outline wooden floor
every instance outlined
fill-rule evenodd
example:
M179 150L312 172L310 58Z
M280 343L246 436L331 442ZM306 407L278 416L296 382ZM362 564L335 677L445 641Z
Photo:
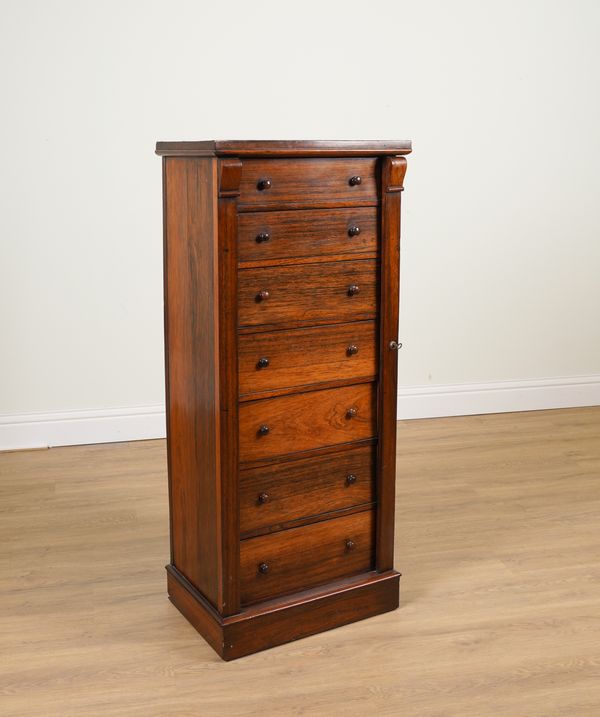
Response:
M230 663L222 663L166 598L164 565L168 558L167 486L164 441L62 448L0 455L0 590L0 713L9 717L163 716L180 717L391 715L402 717L598 717L600 713L600 408L401 422L399 426L397 509L397 566L403 573L400 610Z

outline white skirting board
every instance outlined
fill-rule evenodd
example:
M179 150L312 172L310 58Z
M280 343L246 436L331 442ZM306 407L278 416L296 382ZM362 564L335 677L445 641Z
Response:
M475 384L400 387L398 394L398 419L409 419L480 414L600 405L600 379L600 375ZM153 439L165 437L165 413L163 405L118 408L0 416L0 450L7 450Z
M400 386L398 393L398 419L411 419L525 411L600 405L600 374L595 375L473 384L419 386Z
M0 450L11 450L69 445L117 442L161 438L165 437L165 405L159 405L46 413L42 414L23 414L11 416L0 416Z

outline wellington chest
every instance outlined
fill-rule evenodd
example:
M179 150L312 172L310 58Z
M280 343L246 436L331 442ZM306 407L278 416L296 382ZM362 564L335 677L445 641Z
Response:
M158 142L156 152L163 157L166 381L171 557L167 570L169 599L225 660L235 658L397 608L400 574L394 570L394 519L399 276L400 200L410 142L205 141L201 142Z

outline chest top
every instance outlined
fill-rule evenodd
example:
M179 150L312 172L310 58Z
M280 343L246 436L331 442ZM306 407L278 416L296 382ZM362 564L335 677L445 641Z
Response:
M200 141L157 142L156 153L162 156L190 156L291 157L331 157L405 155L411 152L413 144L409 141L395 141L379 140L367 141L339 140L333 141L321 140L209 140Z

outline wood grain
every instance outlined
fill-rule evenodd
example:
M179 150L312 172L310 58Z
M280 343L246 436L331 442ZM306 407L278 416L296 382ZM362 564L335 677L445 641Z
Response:
M241 463L251 461L369 438L376 434L376 400L374 384L359 384L344 387L242 403L239 409L239 449ZM260 426L268 426L268 435L260 435ZM348 416L349 409L355 409L358 414L352 418Z
M323 383L348 379L375 378L378 370L377 360L378 352L375 322L366 321L339 325L271 332L240 336L238 355L240 395L248 397L261 392L293 387L301 387L313 383ZM261 368L260 358L268 360L268 365Z
M372 568L374 557L374 513L371 509L362 512L268 535L242 540L240 553L241 604L247 604L321 584L349 575L366 572ZM268 566L268 572L262 574L257 567L261 564ZM348 541L352 541L352 549L347 548Z
M381 233L380 325L380 359L378 389L378 425L377 490L378 500L377 523L377 570L381 572L392 569L394 562L394 529L396 464L396 432L394 423L397 413L398 364L397 350L392 342L398 343L400 275L400 200L406 168L406 159L402 157L385 157L381 163L382 178Z
M227 653L225 659L248 654L260 649L279 645L323 631L394 610L399 606L399 574L391 571L385 574L368 573L351 579L332 581L327 591L305 591L297 602L286 605L285 609L277 608L265 609L252 616L252 605L237 618L232 617L225 631Z
M378 244L377 207L358 207L350 209L258 212L241 214L239 221L239 259L240 263L252 261L267 265L275 259L377 252ZM355 227L361 231L357 236L350 236L349 230ZM269 237L267 241L257 241L257 236L266 233Z
M220 542L220 498L214 476L218 468L219 419L218 414L218 324L216 320L218 284L217 267L217 240L214 208L216 175L214 160L168 158L165 167L165 297L166 327L168 420L172 541L173 563L214 605L219 603L220 555L215 548Z
M381 143L363 157L264 157L219 155L216 143L166 149L164 166L166 345L169 469L173 559L168 574L179 582L171 599L187 614L192 604L205 611L205 601L215 607L221 621L240 612L240 548L239 471L276 458L328 459L324 449L344 450L377 439L375 393L377 380L379 283L379 222L381 153L388 154ZM247 531L245 537L296 530L321 520L350 520L358 510L374 509L372 483L369 501L357 504L336 498L329 510L325 500L318 513L297 515ZM269 350L269 356L251 356L256 347ZM186 405L185 416L178 412L177 400ZM250 295L245 289L257 282L261 282ZM290 357L294 350L301 354L299 362ZM344 319L357 325L343 327ZM307 144L294 149L315 149ZM249 336L250 329L263 335ZM237 351L240 343L249 351ZM249 142L246 150L258 149Z
M272 267L240 270L238 283L239 321L241 326L271 326L284 325L288 322L311 325L325 323L356 321L375 318L377 313L378 263L374 260L354 260L311 265ZM256 301L260 291L268 291L269 299ZM359 294L349 296L349 286L359 286Z
M238 432L238 396L239 392L236 356L238 350L237 319L237 235L238 229L237 199L241 174L241 162L236 159L225 159L218 162L219 181L218 214L218 311L217 318L219 345L219 435L218 474L214 478L217 485L219 530L220 542L214 546L219 562L219 586L217 607L222 616L238 613L240 605L239 580L239 547ZM197 372L204 371L202 364L195 366Z
M222 717L275 717L298 714L308 717L336 716L342 703L344 715L500 717L597 717L600 691L597 675L600 662L600 493L600 407L400 422L398 431L396 556L403 575L401 609L226 664L166 599L163 565L169 560L166 454L165 441L68 447L0 454L0 610L2 712L13 717ZM270 637L275 645L307 623L297 617L278 625L275 610ZM332 617L345 615L345 598L327 608Z
M273 526L278 527L287 522L302 518L371 502L375 497L375 454L373 446L363 446L321 457L317 457L242 471L240 475L240 528L243 534ZM354 482L347 482L348 475L354 476ZM260 501L260 495L267 495L267 500Z
M167 566L169 599L184 616L205 638L222 659L231 660L369 617L394 610L398 607L400 575L396 572L380 573L370 572L330 581L325 589L321 586L247 606L239 614L224 618L218 614L197 590L172 566Z
M271 209L281 209L299 204L315 207L339 207L377 203L378 191L376 172L377 159L361 157L359 158L327 159L248 159L243 161L239 206L240 211ZM258 182L267 178L271 183L271 188L260 191ZM353 176L360 176L362 182L357 186L351 186L349 182Z

